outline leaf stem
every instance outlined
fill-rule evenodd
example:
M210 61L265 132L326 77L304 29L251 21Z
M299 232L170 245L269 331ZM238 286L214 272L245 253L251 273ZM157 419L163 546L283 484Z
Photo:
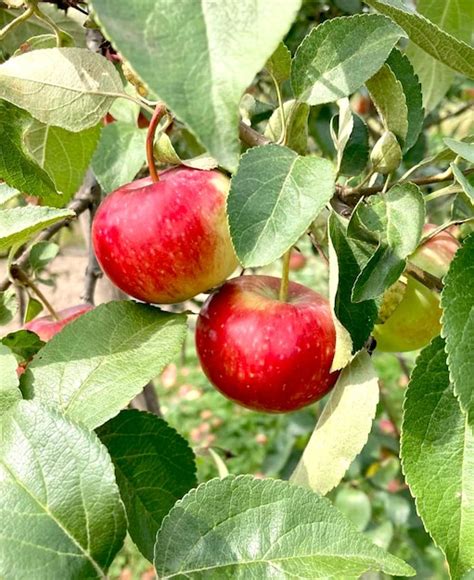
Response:
M274 85L277 97L279 111L282 128L280 136L277 142L277 144L281 145L285 145L287 140L287 133L286 118L283 103L281 91L280 86L277 80L273 74L269 73Z
M28 7L31 8L35 16L39 19L46 23L53 31L56 37L56 43L57 47L62 47L63 43L62 35L64 34L64 31L58 27L56 23L46 14L42 12L38 6L36 1L27 2Z
M28 276L22 269L15 265L12 265L10 272L13 278L19 281L23 285L31 289L33 292L40 300L49 312L54 320L59 321L60 318L50 303L38 287Z
M279 292L279 300L285 302L286 302L288 297L289 277L289 266L292 248L291 246L288 251L283 255L282 274L281 282Z
M167 112L166 107L163 102L158 102L155 108L148 128L146 140L146 152L147 162L151 178L154 183L158 183L159 179L158 173L156 169L153 150L155 133L159 122L166 113Z
M28 6L26 10L21 14L2 28L0 31L0 40L3 40L6 35L17 26L23 22L29 19L34 14L34 10L32 6Z

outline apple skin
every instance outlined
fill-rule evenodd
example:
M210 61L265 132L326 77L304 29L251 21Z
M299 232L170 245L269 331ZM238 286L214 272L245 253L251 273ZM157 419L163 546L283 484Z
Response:
M278 299L280 279L268 276L249 275L231 279L212 295L208 299L201 310L196 326L196 346L202 369L212 384L224 395L238 404L253 410L274 413L282 413L296 410L312 403L323 397L334 386L339 372L329 373L334 355L336 336L329 303L326 299L312 290L296 283L290 282L287 303Z
M439 278L443 278L446 274L453 258L460 245L457 239L450 233L446 230L444 230L417 248L417 250L410 256L409 261L425 271ZM426 235L438 227L433 224L425 224L423 227L423 234Z
M93 309L93 306L89 304L81 304L60 311L57 313L60 319L59 321L55 320L49 315L35 319L24 325L24 329L36 333L42 341L47 342L68 324L85 313Z
M225 207L230 180L218 171L205 171L179 167L161 173L159 181L155 183L148 177L119 188L108 196L98 209L92 226L92 239L97 258L103 270L113 283L125 293L144 302L167 304L181 302L220 284L234 271L238 264L230 238Z
M407 276L408 282L402 299L389 318L383 324L379 324L374 327L373 335L377 342L377 350L385 352L404 352L417 350L425 346L436 336L440 333L441 327L440 321L442 312L439 303L439 296L410 276Z

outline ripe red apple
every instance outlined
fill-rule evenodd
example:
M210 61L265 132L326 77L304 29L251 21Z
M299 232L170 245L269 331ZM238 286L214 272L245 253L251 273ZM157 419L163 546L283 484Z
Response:
M292 250L290 257L289 265L289 269L293 271L298 271L302 269L303 269L307 262L306 258L303 254L298 251L294 250Z
M35 319L24 325L24 329L34 332L38 335L40 339L46 342L48 341L60 331L63 327L83 314L91 310L93 307L88 304L81 304L62 310L57 313L60 319L61 320L54 320L52 316L50 315Z
M453 258L460 245L457 239L450 233L446 230L443 231L434 236L418 247L416 251L410 256L409 261L429 273L439 278L443 278L446 273ZM423 234L426 235L438 227L433 224L425 224L423 228Z
M202 368L212 384L223 394L232 400L253 410L278 413L293 411L322 398L335 384L338 372L330 373L335 347L335 330L328 301L314 291L299 284L290 282L287 302L279 301L280 278L250 275L231 279L206 301L198 318L196 332L196 345Z
M96 256L103 270L115 285L129 295L143 301L153 303L174 303L183 301L222 283L236 269L237 261L229 234L225 208L229 179L217 171L205 171L179 167L163 172L156 184L148 177L121 187L109 195L98 209L93 223L92 236Z
M442 311L439 305L439 299L438 295L410 276L407 276L407 283L403 297L386 321L382 324L377 324L374 329L373 335L377 342L377 349L386 352L401 352L417 350L427 345L441 330L440 320Z

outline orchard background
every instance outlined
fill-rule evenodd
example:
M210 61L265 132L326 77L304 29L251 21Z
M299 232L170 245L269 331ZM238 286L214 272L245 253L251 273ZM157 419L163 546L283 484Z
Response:
M105 0L50 2L11 0L0 2L0 508L0 578L309 578L474 578L474 276L474 261L473 6L471 0ZM271 337L265 337L270 361L233 397L245 407L225 398L208 380L201 367L228 396L240 377L228 364L229 384L209 367L235 355L231 338L218 341L210 364L204 357L214 332L202 322L219 298L226 306L227 277L248 281L257 275L264 286L260 295L246 294L246 314L282 312ZM310 346L306 367L292 343L293 314L299 306L294 281L327 298L328 323L304 339ZM305 407L278 415L245 408L274 409L303 388L311 389ZM340 373L319 392L305 374L316 358L323 377ZM241 345L258 335L267 322L262 314L259 328L243 318ZM282 385L274 371L283 357L291 380ZM198 314L207 300L200 317L203 345L197 354L194 337ZM248 378L254 370L242 354L236 368ZM142 177L136 198L121 187ZM261 276L278 277L276 292ZM231 328L231 307L222 324Z

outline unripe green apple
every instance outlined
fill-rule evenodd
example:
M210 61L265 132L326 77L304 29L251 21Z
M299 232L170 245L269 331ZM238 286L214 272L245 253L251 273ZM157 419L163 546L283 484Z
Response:
M377 349L386 352L402 352L416 350L426 346L441 330L440 318L442 313L439 303L439 296L412 277L407 276L407 285L401 301L386 321L382 324L377 324L374 329L373 335L377 342Z

